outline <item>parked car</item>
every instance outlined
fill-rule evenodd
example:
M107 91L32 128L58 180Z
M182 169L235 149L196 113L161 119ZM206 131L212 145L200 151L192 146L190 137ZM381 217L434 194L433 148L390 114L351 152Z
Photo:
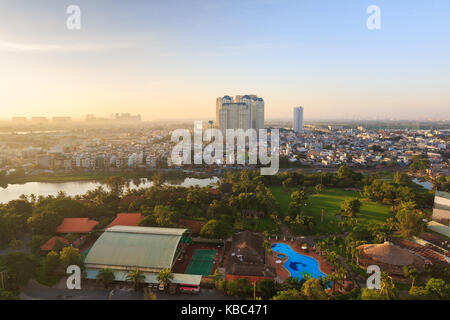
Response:
M157 284L151 284L149 285L150 289L154 292L157 292L159 289L159 285Z
M176 284L170 284L169 289L169 294L176 294L178 290L178 285Z
M186 293L195 294L200 292L200 286L182 285L184 284L180 285L179 291L182 293Z

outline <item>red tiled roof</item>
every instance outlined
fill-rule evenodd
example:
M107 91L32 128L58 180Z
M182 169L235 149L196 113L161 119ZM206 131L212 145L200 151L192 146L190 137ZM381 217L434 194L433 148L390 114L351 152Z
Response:
M116 217L107 227L108 228L118 225L125 226L138 226L139 222L144 218L141 214L142 213L118 213Z
M415 253L425 259L432 262L433 263L447 263L447 261L443 255L435 251L431 248L423 246L419 244L412 242L408 240L403 240L392 238L394 239L391 239L394 243L406 249Z
M213 188L211 188L209 189L212 194L215 195L219 195L220 194L220 190Z
M61 244L68 245L69 243L70 242L66 239L62 237L56 236L54 236L46 242L40 246L40 249L43 251L49 251L53 250L58 243L63 243Z
M64 218L63 222L58 227L56 231L56 233L88 233L100 222L94 221L96 220L91 220L88 218Z
M432 261L433 262L447 262L447 261L444 256L436 252L432 249L431 248L420 245L407 240L400 240L400 245L406 248L411 251L412 251L421 256Z
M179 222L182 225L187 228L191 230L193 234L200 234L200 232L202 228L205 224L206 222L192 220L180 219Z
M81 236L81 237L77 239L73 242L73 246L78 247L83 244L86 239L86 236Z

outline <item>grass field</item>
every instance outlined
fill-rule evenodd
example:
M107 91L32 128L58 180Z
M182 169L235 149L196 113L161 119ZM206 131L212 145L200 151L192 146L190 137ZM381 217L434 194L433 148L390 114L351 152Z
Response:
M283 187L279 186L273 186L271 187L270 188L272 193L280 205L280 214L284 216L286 215L288 210L288 206L291 201L291 194L294 190L293 189L287 192L285 191Z
M340 233L338 226L338 220L335 215L340 212L341 203L347 199L358 198L362 203L361 209L359 215L358 222L365 224L372 223L383 223L389 216L389 207L381 204L364 200L361 198L358 192L348 191L341 189L325 189L322 193L318 194L309 195L305 205L304 213L315 217L317 225L314 232L319 234L334 232ZM282 216L287 215L288 205L291 200L290 195L293 189L287 192L280 186L271 187L272 192L280 204L281 212ZM324 224L320 223L322 207L324 211Z

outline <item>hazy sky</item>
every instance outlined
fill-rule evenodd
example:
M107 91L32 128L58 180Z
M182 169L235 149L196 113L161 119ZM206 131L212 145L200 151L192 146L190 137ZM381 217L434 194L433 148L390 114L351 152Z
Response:
M1 0L0 5L0 119L15 116L64 116L83 117L89 113L104 117L117 112L141 113L146 120L162 118L215 118L215 97L226 95L255 94L264 98L266 106L266 118L292 117L292 107L300 105L305 106L305 118L357 118L450 119L450 1L446 0L309 0L122 0ZM371 3L381 7L381 30L368 30L366 9ZM66 8L74 3L81 8L81 30L68 30Z

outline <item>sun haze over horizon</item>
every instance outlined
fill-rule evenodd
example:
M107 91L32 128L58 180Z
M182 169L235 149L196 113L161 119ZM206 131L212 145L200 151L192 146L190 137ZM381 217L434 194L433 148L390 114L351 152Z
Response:
M87 113L105 118L114 113L142 114L143 120L215 117L215 98L226 95L255 94L265 99L265 118L291 118L294 106L305 106L305 118L381 119L388 118L450 120L450 22L448 18L450 3L446 0L421 1L353 0L332 1L264 0L207 0L104 1L71 0L51 1L4 0L0 4L0 120L17 116L70 116L83 119ZM365 10L373 3L381 8L381 30L369 30L365 24L369 16ZM75 4L81 8L81 30L68 30L66 8Z

